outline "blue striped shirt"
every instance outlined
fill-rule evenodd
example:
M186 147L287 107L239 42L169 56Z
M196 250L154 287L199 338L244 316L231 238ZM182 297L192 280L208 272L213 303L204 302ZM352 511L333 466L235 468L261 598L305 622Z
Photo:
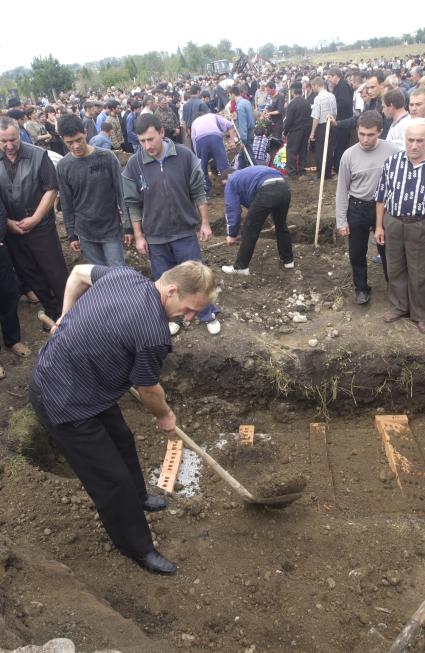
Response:
M94 266L91 273L92 285L66 314L57 333L50 339L40 352L34 373L34 381L40 389L43 403L50 420L55 424L80 421L94 416L113 406L131 386L152 386L158 384L163 361L171 349L168 320L155 285L133 269L126 267L114 267Z
M375 192L375 200L380 203L384 204L387 212L394 217L406 216L407 217L414 217L425 216L425 161L415 166L409 161L405 150L393 155L386 160L382 173Z

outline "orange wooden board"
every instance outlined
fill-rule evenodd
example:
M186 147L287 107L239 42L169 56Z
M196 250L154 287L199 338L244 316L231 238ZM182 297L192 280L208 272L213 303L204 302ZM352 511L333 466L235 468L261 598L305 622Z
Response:
M183 453L183 442L179 439L169 439L161 473L157 485L166 492L173 492L175 483L178 475Z
M327 452L327 448L326 423L310 423L310 459L312 467L312 480L310 484L317 501L317 507L319 511L328 512L335 507L335 494L333 480Z
M425 497L425 461L422 453L409 426L407 415L376 415L375 420L375 425L382 438L388 462L391 470L395 476L397 484L403 494L410 498L419 500L422 510Z
M243 446L253 446L254 442L254 435L255 427L252 425L239 425L239 444Z

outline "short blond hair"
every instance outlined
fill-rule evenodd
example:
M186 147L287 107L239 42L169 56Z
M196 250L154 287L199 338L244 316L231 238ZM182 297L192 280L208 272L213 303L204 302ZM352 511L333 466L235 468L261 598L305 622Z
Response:
M216 294L216 286L214 274L210 268L198 261L187 261L178 265L163 273L160 279L161 285L176 285L180 296L191 295L201 293L208 297L210 302L214 301Z

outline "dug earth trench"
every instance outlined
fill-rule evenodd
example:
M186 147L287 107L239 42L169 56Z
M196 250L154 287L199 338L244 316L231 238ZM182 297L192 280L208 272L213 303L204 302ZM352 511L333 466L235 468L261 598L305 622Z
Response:
M190 649L196 653L283 653L384 653L424 598L425 567L424 490L421 477L409 492L402 493L390 468L374 420L376 413L406 414L418 449L418 467L423 466L425 369L424 339L408 319L386 326L381 319L387 307L385 283L380 265L372 262L374 247L370 247L369 264L372 298L368 306L355 305L345 243L333 237L335 181L326 185L319 250L312 248L318 185L309 181L292 183L293 200L288 219L294 239L295 269L280 269L273 231L265 231L256 248L249 278L222 275L220 265L233 263L234 249L221 244L224 232L222 192L216 184L210 208L214 237L203 248L206 262L218 273L221 332L209 337L203 324L188 324L175 339L161 379L181 427L249 490L262 495L276 484L302 477L308 482L300 500L285 508L249 507L202 462L192 475L190 493L183 477L166 510L148 517L159 550L179 565L173 578L150 576L114 549L81 485L58 454L33 445L42 437L25 409L28 382L36 351L47 340L36 320L36 308L23 304L20 309L24 338L34 352L32 359L15 361L10 353L1 352L7 376L1 383L2 465L0 483L0 646L10 650L29 643L40 644L56 637L69 637L79 650L114 649L127 653L150 653ZM165 454L166 438L157 432L151 418L129 394L120 401L126 420L133 430L145 475L154 485ZM255 425L254 446L244 448L237 443L240 424ZM149 265L130 250L127 263L149 274ZM326 440L315 439L311 423L326 424ZM411 650L423 652L425 643L421 636ZM69 266L78 262L67 249Z

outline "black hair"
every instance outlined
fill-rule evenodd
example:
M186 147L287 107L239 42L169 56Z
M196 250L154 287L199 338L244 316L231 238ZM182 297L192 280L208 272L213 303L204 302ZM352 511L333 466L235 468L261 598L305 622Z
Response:
M357 128L361 126L370 129L377 127L379 132L383 127L383 119L380 113L374 110L368 110L361 113L358 119Z
M160 132L162 128L162 124L158 117L153 114L147 113L139 116L135 123L135 132L138 134L142 134L147 131L151 127L155 127L156 131Z
M82 121L80 117L74 114L65 114L59 118L58 125L58 132L61 137L67 136L72 137L79 133L85 133L85 129Z

